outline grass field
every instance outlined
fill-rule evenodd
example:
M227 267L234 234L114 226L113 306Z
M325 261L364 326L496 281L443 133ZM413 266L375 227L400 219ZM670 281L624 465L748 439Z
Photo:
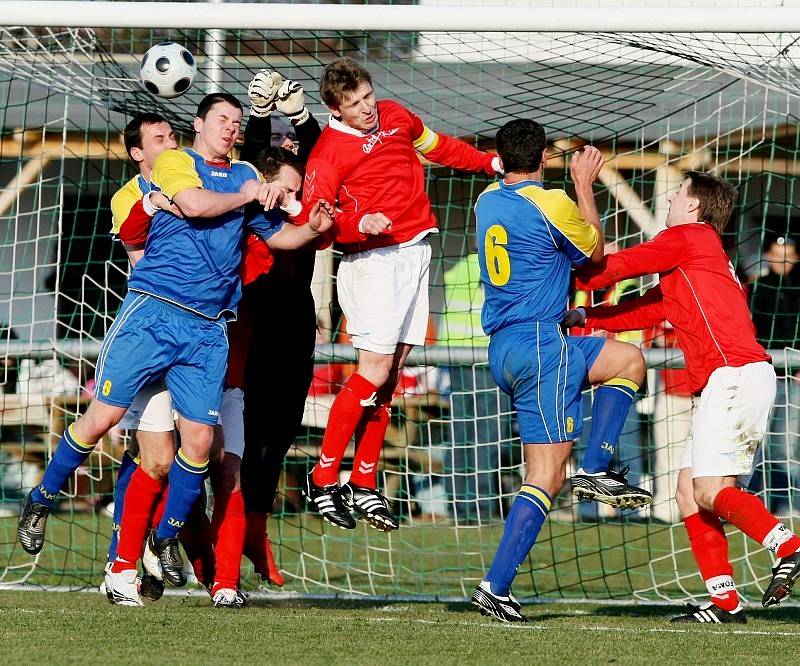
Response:
M213 610L206 595L169 596L142 609L111 607L99 593L1 592L0 600L0 664L63 664L153 663L208 664L216 663L333 664L357 661L366 664L430 664L499 663L576 664L621 663L689 664L720 663L721 653L726 663L771 664L796 652L800 644L800 609L752 610L748 625L735 627L670 625L666 619L679 609L665 606L602 606L586 604L534 604L526 607L529 622L508 626L483 618L467 604L358 602L318 600L251 599L249 606L239 611Z

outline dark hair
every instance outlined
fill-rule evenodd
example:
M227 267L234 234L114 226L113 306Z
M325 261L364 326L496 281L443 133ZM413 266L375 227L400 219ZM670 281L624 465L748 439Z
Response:
M539 169L546 144L546 135L543 127L535 121L526 119L516 119L506 123L496 134L496 147L503 164L503 168L506 173L532 173Z
M236 97L228 93L220 92L208 94L202 99L197 108L196 116L204 120L210 109L215 105L219 103L227 103L241 111L243 111L243 107Z
M143 149L142 140L142 134L141 130L143 125L150 125L168 121L162 116L155 113L143 113L135 115L126 126L123 134L125 147L129 157L132 159L131 152L133 148Z
M287 165L295 168L302 177L304 172L303 165L294 153L284 148L276 147L270 147L261 149L254 160L254 165L258 171L262 174L267 182L271 182L277 177L282 166Z
M324 70L320 84L320 95L324 103L331 108L338 107L344 100L345 94L353 92L364 82L372 83L371 76L367 69L349 57L343 57L332 62Z
M698 220L708 224L721 235L729 221L738 195L738 189L718 176L706 172L688 171L685 176L690 180L688 194L699 200Z

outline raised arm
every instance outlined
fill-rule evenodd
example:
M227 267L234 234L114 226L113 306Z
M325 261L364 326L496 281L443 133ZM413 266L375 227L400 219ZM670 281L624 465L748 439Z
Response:
M596 264L603 259L604 253L605 239L595 201L593 186L598 176L603 163L602 153L596 148L592 146L587 146L572 155L570 162L570 173L575 186L578 206L584 220L595 228L598 236L596 243L589 258L590 262Z

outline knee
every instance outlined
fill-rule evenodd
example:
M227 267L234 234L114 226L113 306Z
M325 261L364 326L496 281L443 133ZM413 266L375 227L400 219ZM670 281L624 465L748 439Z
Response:
M150 461L142 461L141 466L142 470L150 477L156 479L164 479L168 476L172 461L172 458L168 461L162 461L158 460Z
M675 494L675 499L682 516L690 515L693 513L694 503L694 495L691 487L685 488L678 484Z
M529 471L526 475L524 482L526 484L533 485L547 492L551 499L554 499L562 489L566 479L566 472L565 468L544 469L540 468L538 469Z
M370 359L367 361L359 361L358 373L376 387L381 387L387 384L392 373L392 363L393 357L388 355L375 359Z
M646 364L642 353L640 349L632 345L628 345L630 349L626 360L625 375L630 379L634 381L641 386L644 380L646 369Z
M693 498L698 507L704 510L713 512L714 502L719 489L715 488L703 487L705 488L695 488L693 494Z

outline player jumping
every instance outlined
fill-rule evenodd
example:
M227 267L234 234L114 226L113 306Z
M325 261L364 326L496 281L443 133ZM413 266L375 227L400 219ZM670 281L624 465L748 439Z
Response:
M568 299L570 268L603 259L604 239L592 188L602 165L602 154L592 146L574 155L569 166L577 196L577 206L562 189L543 189L542 178L547 159L546 139L543 127L532 120L518 119L505 124L497 133L496 146L506 175L502 182L490 184L478 198L475 208L481 280L485 295L482 317L483 329L490 335L489 366L497 385L512 397L518 419L525 460L525 480L507 515L503 535L488 573L472 595L472 602L484 613L505 622L522 622L521 606L509 590L517 570L532 548L553 502L565 481L566 467L574 440L581 435L583 424L581 391L588 383L601 384L594 399L590 442L598 442L603 453L598 459L606 468L645 370L644 360L638 347L609 338L564 336L560 326ZM629 486L621 475L613 475L616 498L632 498L645 503L650 497L646 491Z

